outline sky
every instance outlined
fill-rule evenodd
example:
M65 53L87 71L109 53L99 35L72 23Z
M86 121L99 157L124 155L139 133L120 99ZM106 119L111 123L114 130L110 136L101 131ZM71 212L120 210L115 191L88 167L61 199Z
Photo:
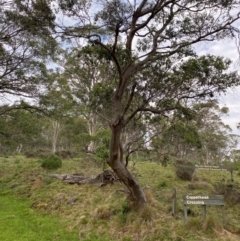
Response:
M211 54L226 57L232 60L231 70L234 71L238 71L240 75L240 53L239 53L236 45L236 41L231 39L225 39L225 40L208 43L202 43L196 46L196 50L199 55ZM237 123L240 123L240 86L234 88L228 89L227 93L220 96L219 98L219 102L221 106L225 106L229 108L229 112L228 116L222 118L223 121L231 127L232 131L232 133L239 135L240 135L240 131L237 127Z

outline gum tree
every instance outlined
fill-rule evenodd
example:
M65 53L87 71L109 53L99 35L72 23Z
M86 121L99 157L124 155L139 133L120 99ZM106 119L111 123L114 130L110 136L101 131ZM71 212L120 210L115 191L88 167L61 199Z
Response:
M33 2L17 0L11 1L0 0L0 98L5 98L7 93L8 96L35 97L39 96L48 80L47 77L46 60L52 58L57 45L57 43L51 34L53 27L54 15L51 11L46 2L38 0Z
M73 40L79 44L87 44L99 46L110 57L112 65L118 76L113 76L111 85L112 93L108 108L109 112L105 118L108 122L111 130L110 153L108 163L128 189L130 195L137 208L146 205L146 198L142 188L136 179L128 170L123 162L122 143L122 134L124 129L132 120L140 118L147 113L150 117L155 115L168 116L175 108L181 108L181 103L186 99L211 98L216 93L224 92L226 88L240 84L236 73L225 73L229 63L221 58L212 56L198 58L194 52L194 45L201 42L220 40L224 38L234 38L240 33L234 24L240 19L240 3L236 0L226 1L204 0L155 0L127 1L123 0L73 1L60 1L51 5L62 19L56 22L56 33L66 40Z

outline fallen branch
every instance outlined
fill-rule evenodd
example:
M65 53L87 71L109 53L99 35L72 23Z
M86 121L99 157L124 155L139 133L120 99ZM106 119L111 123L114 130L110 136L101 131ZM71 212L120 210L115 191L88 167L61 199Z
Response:
M119 180L115 177L115 176L113 172L109 170L105 170L105 171L95 176L88 177L84 177L83 174L79 173L73 174L72 175L68 174L49 174L46 176L53 178L59 179L63 181L64 182L71 184L86 184L91 183L89 184L94 184L101 187L107 184L112 183Z

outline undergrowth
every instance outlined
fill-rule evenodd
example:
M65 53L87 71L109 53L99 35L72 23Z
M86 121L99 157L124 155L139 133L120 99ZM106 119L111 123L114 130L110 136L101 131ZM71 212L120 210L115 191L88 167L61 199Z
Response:
M6 209L6 213L1 217L0 228L4 229L11 224L13 228L8 233L9 238L1 237L2 233L0 231L0 240L22 240L15 238L18 233L29 234L24 240L41 240L34 236L38 226L43 229L38 232L45 233L42 240L61 240L104 241L113 241L117 240L124 241L189 240L226 240L235 241L240 240L240 212L239 203L230 204L226 203L227 226L223 228L222 223L221 208L216 206L207 206L207 218L203 221L201 206L193 206L189 207L191 211L188 228L184 224L182 196L188 194L220 194L214 189L214 185L224 179L226 180L230 177L228 172L201 170L196 173L198 178L192 182L182 180L176 176L174 166L170 165L166 167L152 162L136 162L132 168L135 175L143 187L149 204L138 212L128 203L121 183L99 187L90 184L82 185L70 185L59 180L53 179L48 176L49 172L41 168L41 164L37 159L25 158L21 156L9 157L0 157L0 187L1 193L0 198L12 203L11 199L18 200L13 206L16 210L20 208L21 212L16 212L12 218L12 211ZM57 170L50 170L51 173L68 174L83 172L85 177L98 174L102 171L102 166L91 156L82 156L74 159L63 160L62 167ZM175 217L172 216L172 192L174 187L177 191L177 208ZM235 175L234 183L240 182L240 176ZM61 236L57 236L57 230L61 230ZM20 219L25 221L20 224Z

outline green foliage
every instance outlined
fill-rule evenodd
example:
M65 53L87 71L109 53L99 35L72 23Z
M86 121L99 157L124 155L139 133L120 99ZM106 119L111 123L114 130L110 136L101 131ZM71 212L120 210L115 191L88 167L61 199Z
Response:
M101 145L97 147L95 151L97 157L100 158L101 161L103 161L109 158L109 151L107 147L103 145Z
M111 241L113 240L107 237L105 236L107 235L101 234L101 235L94 233L96 232L91 232L93 233L89 234L87 238L81 239L83 241Z
M103 129L99 131L98 131L94 137L93 136L93 140L95 140L98 146L97 147L95 151L97 157L102 161L104 161L109 158L109 152L110 134L110 130L108 129Z
M20 159L16 158L14 162L15 164L19 164L20 163Z
M161 181L160 180L156 187L159 189L163 188L168 186L166 181L164 180Z
M0 74L0 83L1 93L5 93L16 95L22 95L31 97L39 95L40 91L37 93L40 87L43 87L47 82L47 69L44 60L53 58L57 47L57 43L51 34L55 17L48 5L46 1L41 1L37 0L28 5L22 1L15 0L10 2L1 2L0 21L0 63L2 70Z
M192 125L187 125L183 122L182 121L178 121L169 128L169 132L171 133L165 133L166 137L170 134L170 138L173 136L175 136L176 140L178 140L181 142L191 145L198 147L196 148L201 148L201 140L196 126Z
M58 156L54 155L51 155L41 160L41 167L47 169L56 169L62 167L62 161Z
M122 241L133 241L133 239L132 238L128 236L124 236L121 240Z
M123 202L121 208L121 210L119 214L120 219L123 224L125 224L127 220L127 216L128 214L131 210L131 205L130 207L129 203L125 202Z
M41 139L41 117L36 113L31 113L23 108L27 108L22 102L19 106L17 104L7 108L7 106L2 106L0 109L0 126L1 130L0 135L1 136L0 141L0 151L4 151L15 152L18 148L22 144L23 150L27 151L27 148L32 149L38 144L40 143ZM6 113L3 115L1 115L1 111ZM31 107L28 106L29 110Z
M160 162L162 166L166 167L170 161L169 155L165 155L161 158L162 157L157 157L160 158Z
M96 108L99 111L105 108L106 109L110 108L109 107L109 105L112 101L113 93L113 88L107 83L96 83L93 88L90 94L91 102L91 106L92 108Z

